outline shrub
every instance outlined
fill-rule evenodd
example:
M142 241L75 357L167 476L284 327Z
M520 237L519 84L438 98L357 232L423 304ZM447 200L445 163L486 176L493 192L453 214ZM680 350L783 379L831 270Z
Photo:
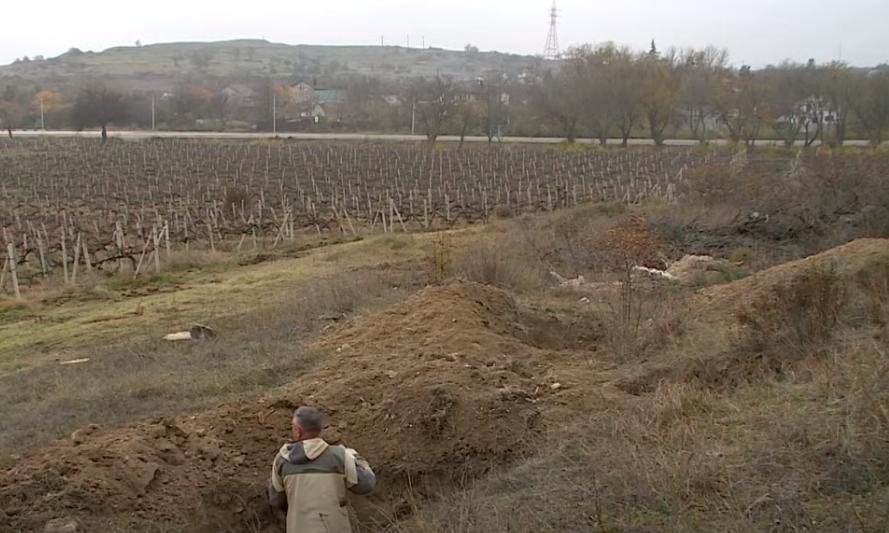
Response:
M507 205L499 204L493 210L493 216L498 219L508 219L513 217L513 212L511 207Z
M746 265L752 260L753 256L753 250L748 247L740 247L732 250L729 255L729 261L733 263L742 264Z
M516 249L500 243L483 243L467 250L457 257L454 266L455 273L467 280L498 287L518 291L529 290L542 286L542 278L534 272L527 261L518 256Z
M841 312L847 300L847 290L833 268L810 271L786 284L776 286L772 295L759 299L738 316L745 329L743 346L754 353L777 356L777 363L801 358L832 337L839 322Z

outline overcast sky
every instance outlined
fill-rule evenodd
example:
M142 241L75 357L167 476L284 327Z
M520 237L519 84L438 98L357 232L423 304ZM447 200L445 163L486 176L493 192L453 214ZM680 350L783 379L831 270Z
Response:
M409 34L411 46L425 45L459 49L469 42L483 49L539 55L545 46L550 0L311 0L264 1L226 0L146 0L139 2L116 0L43 0L38 2L0 0L0 65L25 55L56 56L71 47L97 51L141 40L145 44L161 42L260 38L292 44L379 44L381 35L387 44L406 44ZM866 66L889 62L889 0L576 0L561 0L559 33L562 47L590 42L612 41L645 50L653 37L660 48L714 45L730 49L732 63L761 66L788 58L802 62L813 56L819 62L837 59Z

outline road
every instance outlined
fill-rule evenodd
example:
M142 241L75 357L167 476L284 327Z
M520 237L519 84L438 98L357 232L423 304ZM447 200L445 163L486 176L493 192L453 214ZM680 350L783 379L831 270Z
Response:
M109 137L130 140L138 140L152 138L214 139L253 140L275 138L274 133L231 132L161 131L133 130L117 130L108 132ZM352 141L421 142L425 141L426 137L422 135L359 133L310 133L282 132L277 135L281 138L300 140ZM44 130L13 130L13 136L32 137L82 137L97 138L101 134L97 131ZM556 144L567 142L565 138L555 137L527 137L507 136L502 138L503 143ZM696 140L685 139L669 139L664 142L669 146L695 146L699 144ZM654 144L651 139L630 139L629 144L635 146L649 146ZM464 141L472 143L488 143L487 137L479 136L467 136ZM757 146L773 146L782 145L783 141L767 140L757 141ZM869 146L869 142L862 140L848 140L844 143L849 146ZM459 136L439 136L439 142L460 142ZM580 144L597 144L599 140L586 138L575 141ZM727 145L729 141L722 139L710 140L710 144ZM608 139L608 145L620 145L621 139Z

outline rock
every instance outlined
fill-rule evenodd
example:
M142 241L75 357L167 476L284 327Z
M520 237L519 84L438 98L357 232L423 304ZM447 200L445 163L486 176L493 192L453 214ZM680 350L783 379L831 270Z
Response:
M660 280L675 282L679 281L679 278L669 272L643 266L636 266L632 268L634 273L639 274Z
M683 283L690 283L694 282L702 276L706 271L716 270L718 263L712 256L703 256L687 255L678 261L670 265L666 272L674 277Z
M172 333L164 336L163 340L171 342L186 341L192 340L191 333L188 331L182 332Z
M87 437L94 434L99 431L100 427L95 424L91 424L84 428L74 431L71 436L71 439L75 445L79 445L85 441Z
M214 337L217 335L214 329L208 326L201 324L195 324L190 328L189 332L192 340L201 340Z
M73 518L62 518L60 519L54 519L47 522L44 528L44 533L77 533L83 531L78 520Z
M159 470L159 465L152 463L147 463L133 470L133 477L131 478L135 489L139 495L144 495L151 484L155 479Z
M200 324L195 324L188 331L172 333L164 336L163 339L172 342L193 340L196 341L216 337L216 332L211 327Z
M394 371L389 371L385 374L391 379L395 379L397 377L398 373Z
M554 383L550 386L551 390L555 391L560 389L564 386L561 383L557 382L555 383Z
M168 464L176 466L182 465L186 462L186 458L180 449L174 444L168 440L162 439L155 445L159 456L162 460Z

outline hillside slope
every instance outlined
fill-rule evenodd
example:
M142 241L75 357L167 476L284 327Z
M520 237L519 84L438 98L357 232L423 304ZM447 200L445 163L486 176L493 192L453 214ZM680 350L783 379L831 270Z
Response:
M63 88L99 79L123 88L131 86L144 90L169 87L171 81L190 79L221 79L246 80L259 78L298 79L323 83L349 76L370 76L390 81L439 73L459 79L470 79L493 72L515 75L538 62L537 58L493 52L470 53L431 48L421 49L392 46L334 46L290 45L257 40L234 40L217 42L171 43L112 48L98 53L74 50L55 58L0 66L0 85L13 82L51 85Z

